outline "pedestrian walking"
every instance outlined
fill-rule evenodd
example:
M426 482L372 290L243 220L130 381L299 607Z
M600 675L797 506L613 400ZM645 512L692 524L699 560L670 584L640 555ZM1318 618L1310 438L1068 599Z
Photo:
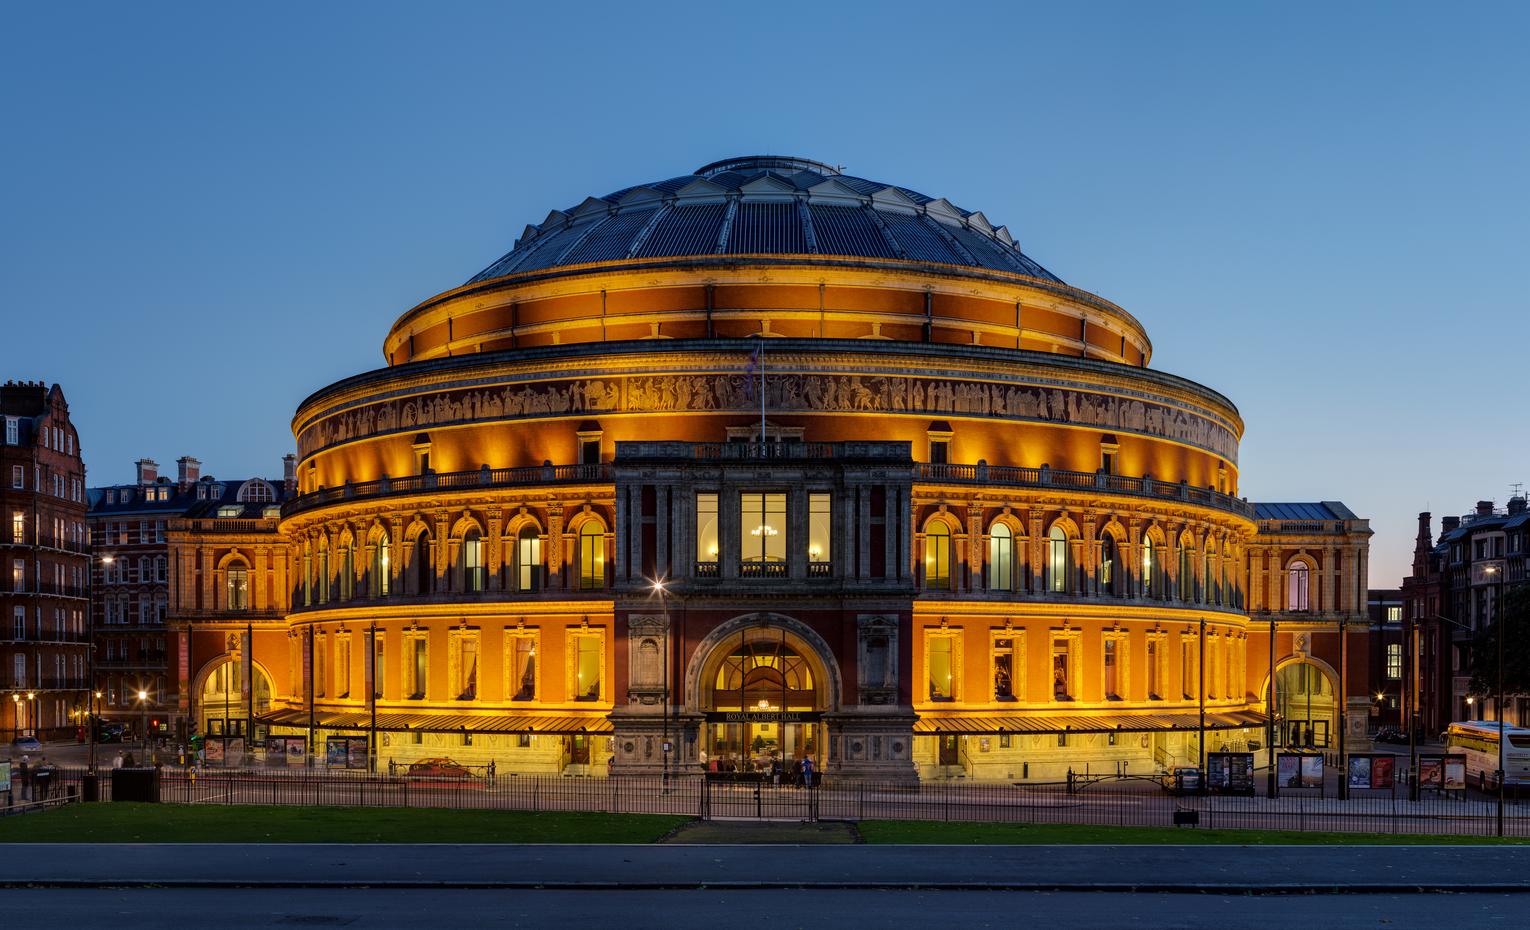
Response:
M31 780L32 773L29 755L24 754L17 771L17 782L19 786L20 801L31 801Z
M118 751L115 755L112 761L112 768L117 769L122 768L124 764L124 759L122 753Z

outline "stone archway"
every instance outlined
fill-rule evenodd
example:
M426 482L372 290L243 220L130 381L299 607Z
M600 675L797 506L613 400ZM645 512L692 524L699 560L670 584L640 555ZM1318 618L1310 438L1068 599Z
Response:
M204 736L247 736L251 733L249 721L250 698L245 697L240 679L241 671L236 655L223 654L205 664L193 681L192 692L195 696L194 711L199 733ZM268 711L273 693L273 681L268 671L259 663L251 662L252 694L256 716Z
M812 628L789 616L770 612L757 612L739 616L722 623L699 642L686 669L684 684L684 710L688 713L704 713L713 690L708 684L737 645L773 641L782 639L811 664L821 705L817 709L826 712L839 711L842 692L842 680L838 662L826 641Z
M1266 709L1277 715L1276 746L1321 749L1334 745L1342 736L1337 730L1339 704L1337 672L1328 664L1310 655L1285 660L1279 663L1275 673L1273 703L1267 676L1263 696Z

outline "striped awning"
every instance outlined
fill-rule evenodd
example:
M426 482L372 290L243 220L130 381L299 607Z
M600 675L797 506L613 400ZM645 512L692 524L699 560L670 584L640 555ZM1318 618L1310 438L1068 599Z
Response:
M576 734L581 733L604 734L613 732L610 722L604 715L540 714L483 715L380 712L376 716L376 730L381 731L458 732L520 734ZM332 712L318 711L313 716L312 724L315 728L366 731L372 728L372 715L366 712ZM272 725L295 727L310 726L309 713L302 709L284 709L260 716L258 721Z
M985 714L947 713L943 714L922 714L914 726L914 732L924 734L993 734L997 733L1028 734L1197 731L1201 725L1199 714L1103 714L1099 715L1021 714ZM1209 730L1236 729L1266 726L1267 718L1261 713L1249 711L1206 713L1204 726Z

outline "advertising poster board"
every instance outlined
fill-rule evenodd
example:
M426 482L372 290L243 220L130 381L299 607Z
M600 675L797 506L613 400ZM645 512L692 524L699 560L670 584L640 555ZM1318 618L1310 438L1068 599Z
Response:
M1226 790L1228 782L1225 754L1219 753L1207 753L1207 760L1206 771L1207 785L1210 790L1220 792Z
M1282 788L1300 788L1300 765L1301 755L1282 753L1277 756L1277 785Z
M1450 755L1443 758L1443 789L1449 791L1464 791L1466 787L1466 756L1460 756Z
M1370 787L1374 789L1390 789L1394 787L1395 771L1395 757L1391 755L1378 755L1372 757L1371 768L1371 782Z
M1419 783L1421 787L1439 789L1443 788L1443 758L1438 756L1420 757L1419 768Z
M1250 752L1220 752L1207 754L1207 771L1208 785L1211 790L1224 793L1241 794L1252 794L1254 790L1254 754Z
M7 792L11 790L11 763L8 761L0 762L0 791Z
M1321 755L1302 755L1301 760L1301 788L1322 788L1324 775L1324 761Z
M211 765L222 765L225 760L225 740L219 737L211 737L204 742L204 753L207 763Z
M349 754L347 764L347 768L365 770L368 766L368 741L365 737L359 738L354 737L349 740Z
M331 737L326 740L325 763L326 768L346 768L349 754L349 739L342 737Z
M1350 756L1347 761L1348 768L1347 777L1347 783L1350 788L1371 788L1372 758L1368 756Z

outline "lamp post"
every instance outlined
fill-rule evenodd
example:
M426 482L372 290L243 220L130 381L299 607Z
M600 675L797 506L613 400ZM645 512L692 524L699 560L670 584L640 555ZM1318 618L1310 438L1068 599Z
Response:
M148 695L146 690L138 690L137 697L141 711L142 741L142 763L148 766L149 753L148 748L149 744L148 735Z
M86 620L89 645L87 652L89 664L89 684L92 689L96 688L95 667L96 644L94 638L94 577L96 557L88 557L86 578L87 589L86 594ZM103 693L98 690L93 690L93 698L88 723L88 772L94 774L96 770L96 747L99 724L99 704ZM115 560L113 555L103 554L98 560L104 565L111 565Z
M1502 610L1503 578L1499 565L1484 566L1484 573L1493 577L1495 584L1495 594L1493 602L1493 617L1497 650L1497 674L1495 708L1498 726L1498 767L1495 775L1496 785L1496 827L1498 836L1504 836L1505 763L1504 702L1504 666L1506 627Z
M21 734L21 720L20 697L19 693L12 693L11 698L13 702L13 743Z
M1268 774L1267 797L1275 797L1277 789L1276 778L1276 751L1275 747L1276 733L1276 624L1275 615L1271 611L1268 642L1269 678L1267 717L1268 722L1267 729Z
M94 690L92 696L88 718L90 733L90 739L88 753L88 771L93 775L96 770L96 730L98 729L99 709L100 700L104 694L99 690Z
M37 697L36 692L30 691L26 695L26 699L30 705L27 710L27 719L31 735L37 737Z
M664 617L664 632L665 652L662 663L663 718L662 729L663 770L661 778L662 792L669 793L671 745L669 728L670 694L669 673L671 645L670 620L667 599L668 592L664 580L660 578L652 581L652 594L659 598Z

